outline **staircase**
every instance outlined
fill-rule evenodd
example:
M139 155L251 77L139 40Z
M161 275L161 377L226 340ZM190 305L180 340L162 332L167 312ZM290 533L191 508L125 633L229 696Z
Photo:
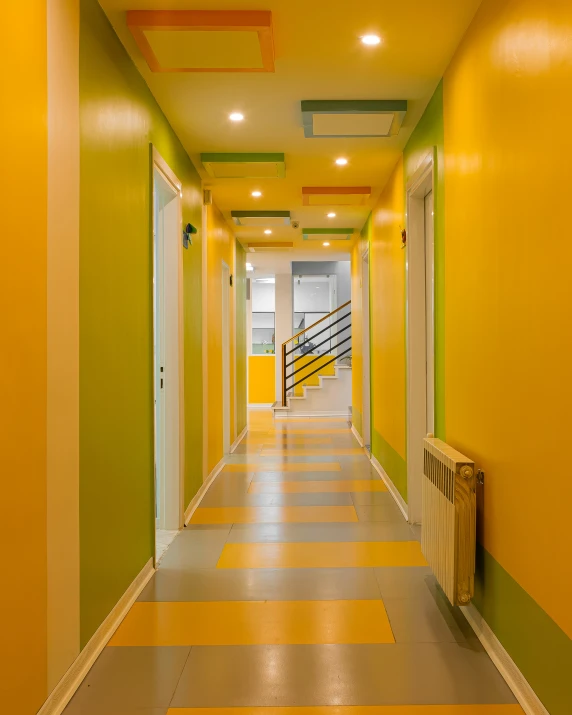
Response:
M351 300L344 304L312 325L292 337L282 345L282 400L273 406L275 418L294 416L306 417L317 416L349 416L352 394L351 350Z

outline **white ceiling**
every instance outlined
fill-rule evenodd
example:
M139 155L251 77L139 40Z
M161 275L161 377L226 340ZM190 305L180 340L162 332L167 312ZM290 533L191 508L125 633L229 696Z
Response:
M410 0L401 3L378 0L225 0L197 3L181 0L101 0L102 7L195 164L230 224L230 210L290 210L301 229L286 226L274 228L272 236L264 236L262 228L231 226L240 240L294 240L296 249L316 253L317 246L302 240L301 227L361 228L481 0ZM272 10L276 56L276 73L151 73L127 27L125 11L132 9ZM300 101L311 99L407 99L410 105L399 135L387 138L304 138ZM210 179L200 163L200 152L285 152L286 179ZM336 219L326 219L327 207L304 207L301 195L302 186L339 186L372 186L373 192L367 206L335 207ZM315 254L333 261L335 254L347 259L346 246L337 244ZM378 47L365 47L358 38L367 33L378 33L383 41ZM232 111L242 112L246 119L236 125L227 119ZM347 167L337 167L333 160L342 155L349 159ZM249 195L257 188L264 193L258 200Z

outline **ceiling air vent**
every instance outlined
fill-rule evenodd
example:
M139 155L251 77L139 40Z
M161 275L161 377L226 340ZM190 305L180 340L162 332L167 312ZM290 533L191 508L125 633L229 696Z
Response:
M127 11L127 24L144 58L153 72L274 72L274 43L271 11L265 11L141 10Z
M343 240L344 241L352 238L355 229L351 228L303 228L302 231L304 240L337 241Z
M302 119L306 138L358 138L387 137L398 134L407 110L407 100L306 100L301 102Z
M208 174L214 178L246 178L255 179L284 178L285 174L284 153L201 153L201 161Z
M290 211L231 211L231 216L233 221L237 226L258 227L281 227L290 225Z
M371 187L302 187L303 205L308 206L359 206L366 205L371 195Z

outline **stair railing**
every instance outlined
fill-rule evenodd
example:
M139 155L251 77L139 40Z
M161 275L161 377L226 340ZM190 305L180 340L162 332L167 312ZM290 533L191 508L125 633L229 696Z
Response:
M293 391L295 387L351 351L351 345L341 352L339 351L340 347L351 340L351 309L333 322L329 322L332 317L351 305L351 301L348 301L310 326L290 338L282 344L282 406L287 407L287 398L289 390ZM311 372L302 376L298 375L301 371L305 371L325 354L332 354L334 349L336 353L330 360L321 364ZM305 356L313 354L327 343L329 343L328 351L324 350L311 360L295 368L295 363ZM325 321L329 321L320 331L314 332L308 337L301 341L298 339L314 329ZM327 331L329 331L329 335L315 346L311 341ZM344 339L337 341L337 337L346 332ZM341 323L341 324L332 335L332 329ZM287 369L294 366L291 373L287 374ZM294 355L288 363L287 359L292 355ZM288 380L292 380L292 384L288 385ZM336 341L332 347L333 340ZM293 343L292 347L287 347ZM294 354L299 351L299 355Z

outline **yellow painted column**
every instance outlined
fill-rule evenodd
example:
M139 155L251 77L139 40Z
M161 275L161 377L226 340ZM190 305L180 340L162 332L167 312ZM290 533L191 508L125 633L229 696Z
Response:
M47 667L46 660L47 617L46 608L46 444L47 259L47 24L45 0L29 0L25 3L13 2L3 4L3 21L6 28L1 46L2 70L0 114L4 138L0 208L2 217L0 302L3 307L0 353L2 362L0 372L0 426L3 480L2 485L4 548L10 555L10 569L0 593L0 611L3 615L2 644L0 651L1 707L4 712L30 715L38 710L46 696Z
M79 117L79 0L52 0L48 5L48 159L47 340L47 684L50 692L79 653L80 640L79 459Z

